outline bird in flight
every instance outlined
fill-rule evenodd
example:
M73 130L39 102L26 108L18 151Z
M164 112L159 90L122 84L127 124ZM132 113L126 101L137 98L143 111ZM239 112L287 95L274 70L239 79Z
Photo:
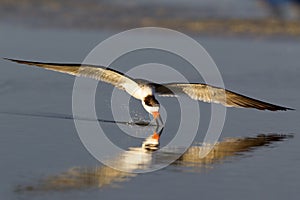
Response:
M145 110L151 114L156 121L157 127L159 124L158 118L163 125L163 123L159 111L160 105L154 95L162 96L175 97L179 95L186 95L192 99L210 103L218 103L227 107L250 108L262 110L279 111L293 110L293 109L272 104L258 100L221 88L201 83L167 83L161 84L139 79L135 79L115 70L101 66L81 64L57 63L52 63L29 61L5 58L4 59L22 64L30 65L54 71L68 74L80 77L90 78L110 84L117 88L125 91L135 98L140 100ZM158 139L160 135L154 134L152 139Z

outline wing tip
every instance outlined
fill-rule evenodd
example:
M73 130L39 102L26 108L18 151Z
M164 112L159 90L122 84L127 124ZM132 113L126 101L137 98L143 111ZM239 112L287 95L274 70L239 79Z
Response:
M294 111L297 109L292 108L279 106L275 105L276 106L273 106L269 108L265 108L264 110L277 111Z
M19 63L23 64L22 63L24 64L31 63L30 61L25 61L11 58L3 57L2 58L2 59L13 62Z
M2 59L10 61L14 61L15 60L10 58L4 57L2 57Z
M282 111L294 111L297 110L293 108L283 107Z

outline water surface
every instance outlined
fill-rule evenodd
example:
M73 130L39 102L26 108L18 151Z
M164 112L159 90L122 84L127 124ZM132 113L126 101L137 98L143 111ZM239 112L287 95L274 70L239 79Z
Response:
M198 161L194 156L199 148L205 127L200 128L195 142L187 153L172 165L156 172L138 175L121 173L106 167L93 158L83 146L79 139L72 120L60 116L71 116L72 89L74 78L70 76L23 66L1 60L0 87L0 115L1 121L0 128L1 176L0 187L1 197L8 199L67 199L91 199L100 198L107 199L134 198L152 199L156 197L178 199L186 198L237 199L282 199L287 197L296 200L300 183L299 167L300 163L299 144L299 111L274 113L245 109L228 109L225 125L220 140L221 147L213 157ZM266 101L299 109L299 69L298 60L300 49L298 40L279 38L273 39L204 37L195 37L207 50L217 63L227 88ZM59 62L81 62L89 51L101 41L114 33L109 31L56 31L36 29L18 28L1 24L0 40L1 46L1 56L6 57ZM111 86L101 84L101 90L96 93L98 117L109 120ZM162 144L170 139L175 128L171 122L178 118L170 113L162 138ZM143 140L127 137L119 143L125 146L139 148ZM116 142L120 133L113 123L102 123L111 131L111 138ZM201 112L204 116L210 108L208 104L200 103ZM136 106L136 112L143 116L144 112L137 101L132 103ZM137 61L124 60L121 66L129 66ZM162 104L170 104L168 99L159 99ZM241 148L233 149L239 144L247 144ZM207 123L208 119L201 117L202 123ZM47 113L55 116L39 117ZM162 62L172 62L167 60L160 58ZM116 69L123 70L119 64ZM163 158L156 160L163 163Z

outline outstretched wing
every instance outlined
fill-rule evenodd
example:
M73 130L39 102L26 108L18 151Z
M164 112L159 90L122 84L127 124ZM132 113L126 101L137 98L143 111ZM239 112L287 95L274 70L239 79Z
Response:
M129 77L123 74L112 69L102 67L93 65L71 64L55 63L51 63L37 62L20 60L4 58L7 60L15 62L22 64L30 65L40 67L49 70L55 71L72 75L80 77L84 77L93 79L111 84L119 89L124 90L130 94L130 95L134 96L134 92L138 89L139 89L139 85L133 80Z
M183 83L170 83L168 84L154 84L155 92L160 96L176 96L181 94L185 94L194 100L198 100L210 103L219 103L225 106L230 107L257 108L255 109L264 110L276 111L279 110L294 110L292 109L275 105L258 100L242 95L236 93L225 89L212 86L204 84L200 84L194 83L195 84Z

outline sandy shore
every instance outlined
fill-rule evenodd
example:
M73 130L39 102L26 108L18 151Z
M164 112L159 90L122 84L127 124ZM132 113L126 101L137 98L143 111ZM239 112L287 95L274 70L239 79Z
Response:
M177 5L139 4L132 3L128 4L113 4L108 1L97 1L93 0L81 1L77 0L73 1L69 0L64 1L52 0L54 1L44 0L28 0L16 1L0 0L0 22L5 23L10 23L28 26L51 28L92 29L125 29L144 26L154 26L170 28L195 34L226 35L274 36L289 36L300 37L300 21L293 21L265 18L225 18L220 15L217 9L209 7L197 7Z

